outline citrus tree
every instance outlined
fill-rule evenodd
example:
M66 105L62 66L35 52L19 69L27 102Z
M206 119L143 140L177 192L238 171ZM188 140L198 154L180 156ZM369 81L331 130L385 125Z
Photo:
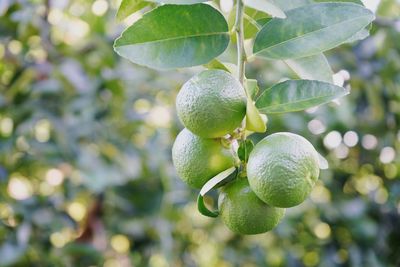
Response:
M198 199L198 210L206 216L217 217L220 213L224 222L232 231L243 234L256 234L268 231L275 227L283 217L286 208L298 205L306 199L318 178L320 168L327 168L324 160L307 140L293 133L273 133L255 145L246 137L255 132L266 132L267 114L302 111L331 101L350 93L342 84L334 83L331 68L323 53L344 43L357 41L368 36L369 25L374 19L373 13L364 7L360 1L262 0L237 0L234 14L225 17L214 2L202 0L183 1L179 0L148 1L123 0L117 15L120 20L140 9L149 8L149 12L130 26L115 40L114 49L120 55L137 64L160 70L202 66L206 68L184 84L176 99L176 107L179 118L186 128L177 136L172 150L173 162L180 177L190 186L201 189ZM245 67L257 58L266 60L283 61L298 75L299 79L282 81L265 90L259 90L256 80L246 76ZM221 187L217 211L211 211L204 204L203 197L210 189ZM233 64L219 60L230 43L236 43L237 61Z

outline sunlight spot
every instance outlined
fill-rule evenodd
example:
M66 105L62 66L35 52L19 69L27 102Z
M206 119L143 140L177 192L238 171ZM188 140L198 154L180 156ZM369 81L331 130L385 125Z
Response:
M122 235L114 235L111 239L111 247L116 251L119 253L125 253L129 251L130 247L130 242L128 238L126 236Z
M315 134L313 135L318 135L324 133L326 129L325 125L319 120L318 119L314 119L310 121L307 126L311 133Z
M382 163L387 164L392 162L395 158L396 154L395 150L391 147L385 147L381 150L379 158Z
M378 143L378 142L377 138L374 135L368 134L364 136L363 135L362 141L362 145L365 149L370 150L375 149Z
M151 124L156 127L160 127L165 128L169 127L171 120L171 115L169 109L165 107L157 106L150 110L150 112L147 118L147 122L149 122Z
M139 99L135 101L133 105L134 110L139 114L147 113L150 109L151 108L151 104L148 100L144 99Z
M77 202L73 202L68 206L67 211L68 213L74 220L79 222L80 221L86 216L87 210L85 206L81 203Z
M8 49L12 54L16 55L20 53L22 49L22 43L20 41L16 40L11 40L13 41L10 41L8 45Z
M49 184L53 186L57 186L61 184L62 183L64 179L64 175L60 170L56 169L49 169L46 174L46 180Z
M56 25L60 23L63 19L64 14L63 14L61 10L57 9L52 9L49 11L48 18L48 22L53 25Z
M331 233L331 229L329 225L325 223L318 223L314 228L314 232L317 237L321 239L325 239L329 237Z
M357 133L353 131L350 131L346 132L343 138L344 142L348 147L352 147L356 146L359 140Z
M24 200L32 196L33 192L33 189L31 184L29 180L26 178L22 176L15 176L10 179L10 180L8 184L8 194L13 198L17 200Z
M6 137L11 135L13 130L14 124L12 119L8 117L7 117L0 119L0 131L4 137L5 135Z
M49 121L45 119L42 119L37 122L34 128L35 136L35 137L37 140L37 141L42 143L47 142L50 138L50 126L51 126Z
M96 0L92 5L92 9L91 9L94 14L98 16L102 16L103 15L107 12L108 8L108 3L104 0Z
M337 131L332 131L326 135L323 141L324 145L329 149L333 149L337 147L341 144L342 140L342 138L341 134Z
M346 146L342 144L339 145L339 146L334 149L335 156L339 159L343 159L347 158L347 157L349 153L349 148Z
M379 204L383 204L386 203L387 200L389 195L388 196L388 191L386 189L382 188L381 188L377 190L374 197L375 202Z

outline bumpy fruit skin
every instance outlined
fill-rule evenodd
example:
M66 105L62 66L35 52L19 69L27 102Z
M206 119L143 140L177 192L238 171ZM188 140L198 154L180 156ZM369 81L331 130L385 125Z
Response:
M250 186L257 196L266 203L272 206L288 208L298 205L305 200L314 186L319 176L319 167L318 154L310 142L298 135L290 133L276 133L266 137L256 145L249 157L247 168L247 173Z
M176 105L178 115L184 126L195 134L205 138L212 138L221 137L231 132L239 126L245 115L246 111L246 98L244 90L240 83L229 73L221 70L206 70L195 76L185 83L177 96Z
M221 172L233 166L234 164L234 158L230 150L222 146L220 140L214 139L205 139L193 134L188 129L183 129L178 135L173 145L172 152L173 163L180 178L190 186L196 188L200 188L211 178Z
M264 233L271 230L278 224L285 214L285 209L277 208L269 206L258 198L254 193L249 186L247 178L237 178L239 179L223 187L219 196L218 205L221 217L226 226L234 232L240 234L245 234L247 235Z

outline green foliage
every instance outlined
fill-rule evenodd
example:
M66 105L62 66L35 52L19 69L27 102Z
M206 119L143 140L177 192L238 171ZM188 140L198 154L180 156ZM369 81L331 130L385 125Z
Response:
M150 67L160 69L189 67L204 64L210 61L215 57L221 54L226 48L229 42L228 27L226 22L222 15L216 10L210 6L205 4L197 4L195 5L163 5L147 13L138 21L123 32L121 36L115 41L114 48L117 53L133 62Z
M333 48L343 43L367 25L374 19L374 15L368 10L358 5L346 3L323 3L310 5L287 11L287 19L273 19L263 27L256 37L253 51L256 56L271 59L279 59L300 58L317 54Z
M118 20L122 20L124 19L133 13L134 13L139 10L140 10L145 7L149 4L149 2L142 0L123 0L121 3L116 15L116 16Z
M288 59L284 61L300 78L304 79L324 81L324 82L333 83L332 77L333 73L331 68L325 56L322 53L306 57L294 59Z
M350 93L346 89L326 82L306 80L289 80L278 84L277 84L268 89L264 90L256 100L256 105L260 110L260 112L267 113L278 113L298 111L303 110L329 102L336 98L344 96Z
M249 7L263 12L268 14L274 17L282 18L286 18L286 16L279 6L276 5L273 1L265 0L244 0L244 4Z

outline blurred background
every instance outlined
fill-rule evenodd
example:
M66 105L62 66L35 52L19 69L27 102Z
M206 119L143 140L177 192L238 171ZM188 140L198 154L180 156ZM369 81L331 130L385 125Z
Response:
M351 87L351 94L340 101L304 112L269 117L268 132L289 131L306 136L329 161L330 169L322 171L320 179L308 200L300 206L288 209L286 217L276 229L269 233L253 236L242 236L231 233L220 220L201 216L196 209L197 191L189 189L177 176L172 165L170 151L175 137L182 127L176 116L174 101L180 86L202 68L164 72L158 72L131 64L113 52L112 43L123 29L141 16L140 11L119 24L114 17L120 1L94 0L0 0L0 266L96 266L113 267L148 266L152 267L183 266L229 267L280 266L400 266L400 0L370 1L366 3L378 14L370 36L361 42L344 45L326 54L335 72L352 76L347 86ZM295 78L294 74L281 62L254 61L247 69L247 78L258 78L261 88L266 88L284 78ZM234 61L232 46L224 55L224 59ZM222 0L225 11L229 10L229 3ZM256 142L264 135L252 135Z

